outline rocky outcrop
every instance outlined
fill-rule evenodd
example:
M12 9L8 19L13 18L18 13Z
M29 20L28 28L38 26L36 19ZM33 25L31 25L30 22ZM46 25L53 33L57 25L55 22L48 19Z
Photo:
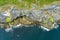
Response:
M60 6L58 5L51 5L47 6L39 10L32 10L34 9L28 10L19 10L12 7L8 10L4 12L0 13L0 24L6 23L5 24L7 25L4 25L8 28L9 26L10 25L17 26L15 25L21 24L25 25L29 25L40 24L38 25L43 26L48 29L52 29L57 27L57 26L60 22L57 20L60 20ZM8 27L7 27L7 26L8 26Z

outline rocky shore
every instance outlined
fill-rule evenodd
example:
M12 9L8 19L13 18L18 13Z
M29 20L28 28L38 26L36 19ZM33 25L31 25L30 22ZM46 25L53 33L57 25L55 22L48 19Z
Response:
M7 11L0 12L0 26L3 28L9 28L11 24L13 27L19 24L28 25L30 25L39 24L39 25L51 30L51 29L56 28L57 28L57 26L60 22L60 5L45 5L44 7L39 10L33 10L35 9L27 10L22 10L24 9L19 10L14 8L15 7L10 7L12 8L5 10ZM59 21L58 22L58 20L59 20Z

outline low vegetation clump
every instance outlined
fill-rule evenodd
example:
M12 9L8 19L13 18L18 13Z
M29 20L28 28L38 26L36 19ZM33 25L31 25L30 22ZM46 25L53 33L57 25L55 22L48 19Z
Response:
M34 4L38 6L39 7L41 7L45 4L50 4L55 1L60 1L60 0L0 0L0 7L3 5L13 5L18 8L25 9L31 9L29 8L33 7Z

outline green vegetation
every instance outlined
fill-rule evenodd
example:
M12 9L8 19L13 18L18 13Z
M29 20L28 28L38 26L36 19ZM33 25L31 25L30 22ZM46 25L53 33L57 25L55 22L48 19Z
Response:
M10 17L7 17L6 20L7 23L11 23L11 21Z
M55 1L60 1L60 0L0 0L0 6L8 4L6 5L13 5L17 7L17 8L21 8L26 9L24 8L28 9L31 8L33 4L35 4L39 6L43 6L45 4L50 4Z

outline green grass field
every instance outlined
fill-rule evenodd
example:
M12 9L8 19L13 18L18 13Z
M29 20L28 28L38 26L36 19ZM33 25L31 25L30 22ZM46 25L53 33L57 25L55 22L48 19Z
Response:
M5 5L13 5L17 7L17 8L21 8L25 9L23 8L30 9L31 8L33 4L35 4L39 6L39 7L44 5L45 4L50 4L55 1L60 1L60 0L0 0L0 6Z

